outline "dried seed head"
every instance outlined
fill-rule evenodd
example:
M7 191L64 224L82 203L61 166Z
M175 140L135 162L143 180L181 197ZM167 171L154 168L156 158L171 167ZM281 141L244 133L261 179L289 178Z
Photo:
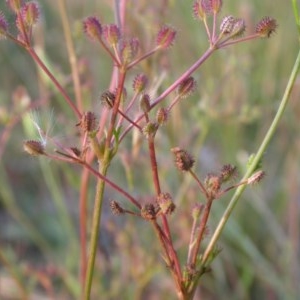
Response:
M93 112L89 111L83 114L80 121L77 125L78 126L80 126L83 130L85 132L91 133L95 131L97 127L97 120L96 116Z
M265 176L265 172L260 170L261 171L259 171L255 173L249 178L248 177L247 184L251 184L253 185L259 183Z
M6 19L3 13L0 10L0 39L6 37L6 33L8 32L8 24Z
M222 183L225 182L226 182L235 178L237 173L236 168L235 166L228 164L226 165L225 165L221 168L220 177Z
M202 20L213 13L212 2L211 0L196 0L193 5L193 13L195 18L198 19Z
M144 74L137 74L133 81L133 90L138 93L144 91L148 83L148 79L146 75Z
M115 215L119 215L124 213L125 212L124 210L117 201L111 200L110 203L110 207L112 211L113 214Z
M176 32L172 27L165 25L159 31L156 38L156 42L157 46L164 49L168 48L172 46L176 37Z
M196 82L193 77L189 77L185 79L179 84L177 92L178 92L178 94L181 98L185 98L191 95L195 90L196 86Z
M191 155L185 150L182 149L178 147L176 147L171 149L175 156L175 163L178 170L183 171L189 171L193 166L195 161Z
M157 201L158 205L163 213L164 214L170 214L174 211L176 207L174 203L173 202L172 196L168 193L160 193L157 198Z
M23 2L22 0L6 0L7 4L12 11L16 13L19 12L20 8L21 9Z
M155 135L159 126L158 123L154 122L148 122L143 128L142 130L144 135L148 138L153 138Z
M100 100L101 98L101 103L106 106L106 107L110 109L113 108L115 100L115 94L111 92L108 90L106 91L104 91L101 95Z
M166 123L168 119L169 115L169 110L165 108L161 107L157 112L156 116L156 120L159 125L162 125Z
M92 40L96 40L101 39L102 33L102 26L98 18L96 17L87 17L83 22L83 26L85 34Z
M224 34L231 34L232 30L236 20L232 15L231 15L224 17L221 23L220 27L220 31Z
M28 2L23 5L21 11L22 18L25 25L26 26L30 27L36 24L38 21L40 15L40 11L38 3L34 1L30 1L32 2Z
M143 94L140 100L140 106L141 110L145 113L148 113L149 112L151 108L150 101L150 96L148 94L144 94L144 96Z
M120 41L121 35L119 27L115 24L107 24L109 25L105 25L103 29L103 35L107 44L113 47Z
M220 190L221 186L221 179L219 176L212 174L208 174L204 180L205 188L208 194L211 197L215 198Z
M155 208L153 204L145 204L141 209L141 217L147 220L154 220L156 217L156 213Z
M23 143L23 147L24 151L33 156L44 155L45 153L45 149L43 144L42 143L42 142L35 140L28 140Z
M275 33L275 31L278 26L276 20L272 18L267 16L268 17L264 17L256 26L256 28L255 32L262 37L267 37L269 38L274 31Z

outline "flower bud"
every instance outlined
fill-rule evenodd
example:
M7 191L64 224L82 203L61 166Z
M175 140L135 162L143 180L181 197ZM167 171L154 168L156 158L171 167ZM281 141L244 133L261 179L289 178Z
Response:
M85 34L92 40L96 40L101 39L102 33L102 27L100 22L98 18L94 17L87 17L83 22L83 26Z
M159 47L164 49L168 48L172 46L174 41L176 37L176 31L172 28L170 26L164 25L159 31L156 38L156 43Z

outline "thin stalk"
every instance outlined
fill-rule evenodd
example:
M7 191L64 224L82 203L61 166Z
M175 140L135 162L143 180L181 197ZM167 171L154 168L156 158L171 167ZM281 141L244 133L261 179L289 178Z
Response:
M64 32L68 54L70 64L73 83L75 95L76 103L79 110L79 112L83 110L81 86L78 65L77 56L76 56L70 27L66 8L66 1L64 0L57 0L62 23Z
M251 164L248 168L242 180L241 181L247 180L251 176L262 157L268 146L272 138L275 133L283 114L286 107L299 70L300 66L300 51L299 51L293 68L285 91L281 101L280 105L274 118ZM242 185L236 190L221 219L204 253L202 260L202 265L205 267L211 252L212 252L223 230L225 225L229 218L234 208L241 196L247 185Z

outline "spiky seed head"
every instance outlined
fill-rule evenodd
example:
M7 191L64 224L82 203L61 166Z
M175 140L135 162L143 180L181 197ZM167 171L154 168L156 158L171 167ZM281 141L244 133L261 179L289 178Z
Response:
M212 1L210 0L196 0L193 5L193 14L196 19L202 20L207 18L207 16L211 15L213 12L212 5Z
M143 128L142 130L144 135L145 135L147 139L155 137L155 135L159 126L158 123L154 122L148 122Z
M222 183L226 182L230 180L235 179L235 178L237 174L237 168L235 166L228 164L224 165L223 165L220 172L220 178Z
M148 113L149 112L151 108L150 101L150 96L147 94L143 94L140 100L140 108L144 113Z
M113 214L115 215L119 215L124 213L125 212L124 210L117 201L113 200L111 200L110 203L110 207L112 211Z
M169 114L169 110L163 107L162 107L158 109L156 116L156 120L159 125L164 125L168 120Z
M28 140L23 143L23 147L24 151L33 156L44 155L45 153L45 149L43 144L42 143L42 142L35 140Z
M143 92L147 86L148 82L148 77L144 74L137 74L133 81L133 90L137 93Z
M108 90L107 90L103 92L100 97L101 103L106 106L106 107L110 109L113 108L115 100L115 96L116 97L114 93L113 93Z
M21 13L23 21L26 26L30 27L34 25L38 22L40 14L40 9L38 3L34 1L29 1L31 2L27 2L22 6Z
M106 42L109 46L113 47L116 45L117 45L121 38L121 35L119 27L115 24L108 24L104 26L103 31L103 35Z
M175 28L169 27L171 26L164 25L159 31L156 38L156 42L157 46L163 49L166 49L172 46L175 40L177 31L173 29Z
M85 132L91 133L95 131L97 127L97 120L96 116L93 112L89 111L83 114L80 121L77 125L78 126L80 126L83 130Z
M83 21L83 28L85 33L90 39L94 41L100 39L101 39L102 33L103 32L101 23L97 17L92 16L87 18Z
M178 94L181 98L185 98L191 95L195 90L196 86L196 82L193 77L189 77L185 79L179 84L177 92L178 92Z
M267 16L268 17L264 17L256 26L255 32L260 36L269 38L275 31L278 26L278 25L275 19Z
M6 0L6 2L8 6L12 11L16 13L19 12L22 6L24 1L22 0Z
M182 149L178 147L174 147L176 148L172 148L171 151L175 156L175 163L178 170L183 171L190 171L193 166L195 161L193 157L185 150Z
M0 39L6 37L6 33L8 32L8 24L6 19L3 13L0 10Z
M174 203L173 202L172 196L168 193L160 193L157 198L157 202L159 207L163 213L164 214L172 214L174 211L176 207Z
M213 174L208 174L205 179L204 181L206 192L207 190L208 195L210 195L210 197L215 198L220 190L221 186L221 180L220 176Z
M154 220L156 217L156 213L155 206L153 204L149 203L147 204L145 204L141 209L141 217L147 220Z

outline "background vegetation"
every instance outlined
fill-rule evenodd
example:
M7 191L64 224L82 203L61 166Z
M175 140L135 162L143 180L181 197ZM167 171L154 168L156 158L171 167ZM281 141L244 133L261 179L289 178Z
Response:
M30 290L36 299L75 299L78 294L78 264L79 254L78 231L78 197L80 185L80 168L44 159L33 159L22 151L22 140L35 137L24 110L29 101L39 112L41 121L46 123L53 110L54 122L53 134L64 144L76 145L76 123L70 110L52 85L42 75L25 52L5 39L0 45L0 119L1 133L0 156L0 299L21 299L19 286ZM231 14L246 19L248 31L253 30L256 22L266 15L274 17L280 26L272 39L245 43L216 52L194 75L198 82L197 92L180 104L172 114L170 122L160 131L158 159L161 164L162 184L174 194L177 208L171 222L178 252L185 258L191 223L190 209L195 202L201 202L201 195L189 176L183 176L175 171L169 149L180 144L196 157L197 164L195 170L203 179L208 172L216 171L225 163L235 164L242 175L249 155L257 149L276 111L298 50L298 36L290 1L226 0L221 15ZM263 168L268 175L259 186L247 190L227 225L219 242L222 252L213 263L211 273L204 276L197 297L204 299L298 299L300 277L299 244L300 167L299 158L300 145L299 122L300 112L299 99L300 85L297 81L285 116L264 158ZM159 247L152 230L145 222L128 216L116 217L109 211L108 200L112 198L122 202L122 197L108 187L100 238L95 285L93 291L95 299L174 299L173 284L159 254ZM196 60L209 46L202 24L193 19L191 11L192 1L132 1L127 20L132 34L141 38L143 44L146 48L162 23L172 24L179 32L175 45L168 51L153 57L134 71L132 77L142 71L150 75L153 93L155 84L162 81L160 89L172 82ZM105 52L88 41L82 32L81 21L85 16L96 15L105 23L114 23L112 1L87 1L73 0L68 2L68 13L79 60L85 98L85 108L100 111L99 94L108 88L112 65ZM43 15L35 34L35 41L40 53L70 94L74 93L71 82L69 60L56 1L39 1ZM110 169L109 177L136 195L150 194L152 190L147 153L132 135L121 147L120 154ZM213 230L230 199L228 195L214 204L209 231ZM95 181L90 180L90 211L92 206ZM0 9L8 11L3 0ZM131 82L127 82L127 90L131 93Z

